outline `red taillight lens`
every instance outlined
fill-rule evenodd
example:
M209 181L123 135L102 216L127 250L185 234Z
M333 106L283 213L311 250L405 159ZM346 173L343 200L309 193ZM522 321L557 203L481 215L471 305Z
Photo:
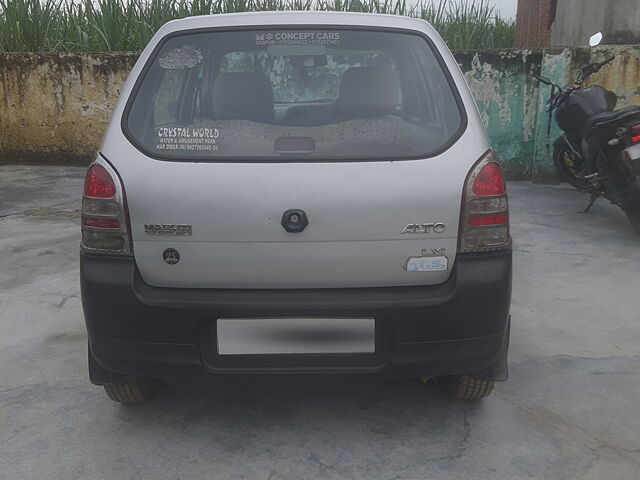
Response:
M105 163L95 163L89 168L85 181L84 196L82 202L82 209L81 224L82 238L81 247L82 251L96 255L130 255L132 251L123 186L115 171L111 166Z
M97 198L111 198L115 196L116 192L116 186L113 180L107 171L103 166L96 164L89 168L85 181L84 190L84 194L86 197Z
M474 216L469 218L469 225L474 226L480 226L499 225L507 223L508 219L508 214L504 213L502 214L492 215L478 216Z
M489 162L480 170L473 183L472 190L474 195L479 196L493 196L505 194L506 189L502 171L499 165L494 162Z
M506 185L498 159L493 151L489 151L473 168L469 174L464 190L462 218L460 224L458 252L463 253L469 253L501 250L510 248L511 240L509 228L508 199L506 193Z
M640 142L640 124L639 124L632 126L630 129L631 137L631 141L635 143Z
M120 227L120 222L118 219L106 218L100 218L88 217L82 216L82 225L92 227L104 228L117 229Z

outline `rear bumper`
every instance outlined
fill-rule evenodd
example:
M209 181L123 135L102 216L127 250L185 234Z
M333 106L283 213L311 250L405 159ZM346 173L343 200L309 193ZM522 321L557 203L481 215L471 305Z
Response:
M132 375L157 377L215 373L378 373L396 376L433 376L476 372L497 380L505 380L512 270L511 252L459 255L449 281L437 286L341 289L270 290L221 290L157 288L144 283L131 257L118 258L80 255L82 300L92 356L90 363L93 383L117 383L118 375ZM253 317L305 317L373 317L376 322L376 353L352 355L278 355L218 356L216 349L216 318Z

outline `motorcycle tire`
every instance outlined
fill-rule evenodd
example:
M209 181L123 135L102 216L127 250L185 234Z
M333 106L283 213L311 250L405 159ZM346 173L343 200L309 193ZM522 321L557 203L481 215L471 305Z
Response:
M576 169L571 150L565 143L554 145L553 159L556 170L561 180L566 182L577 189L582 191L591 188L591 183L581 177L579 173Z

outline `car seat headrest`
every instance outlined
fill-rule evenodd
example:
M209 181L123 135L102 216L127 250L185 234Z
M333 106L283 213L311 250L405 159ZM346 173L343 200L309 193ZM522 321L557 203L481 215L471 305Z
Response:
M351 67L344 72L342 79L339 94L332 107L332 118L359 118L377 116L389 114L399 104L400 84L397 73L394 69L387 67Z
M261 73L235 72L233 73L220 73L215 80L213 86L213 109L214 117L219 120L247 120L264 123L274 122L274 97L272 85L266 75Z

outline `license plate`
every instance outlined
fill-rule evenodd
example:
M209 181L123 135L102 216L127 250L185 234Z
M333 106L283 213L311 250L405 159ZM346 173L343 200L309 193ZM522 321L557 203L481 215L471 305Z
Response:
M408 259L405 267L407 272L419 272L442 271L448 270L448 259L444 256L432 256L430 257L412 257Z
M264 318L228 319L222 318L217 320L217 350L219 355L293 354L334 354L375 353L375 322L373 318Z

